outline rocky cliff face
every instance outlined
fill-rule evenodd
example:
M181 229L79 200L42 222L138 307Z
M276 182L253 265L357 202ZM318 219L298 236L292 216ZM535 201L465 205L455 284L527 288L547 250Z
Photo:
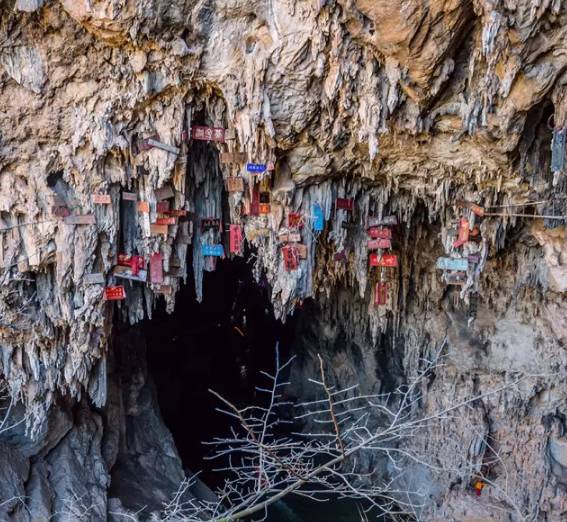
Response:
M271 283L273 307L281 318L309 297L318 302L305 325L296 383L311 372L316 350L324 353L340 383L358 380L369 390L387 390L417 372L423 359L442 347L447 361L430 384L422 407L425 412L521 378L520 383L472 404L463 415L448 420L415 443L448 468L465 454L481 468L495 451L500 459L490 470L491 484L481 501L471 495L467 478L456 471L435 478L416 468L414 481L430 493L423 520L563 520L567 512L566 338L564 293L567 289L565 231L563 219L533 219L532 215L561 216L566 214L561 130L567 125L565 90L567 7L560 1L310 1L2 0L0 10L0 375L20 402L26 433L10 434L0 447L1 498L26 495L25 504L10 501L3 517L25 520L62 512L67 464L76 461L93 475L77 474L76 489L88 491L96 511L83 516L104 519L118 445L107 442L121 433L107 418L122 392L109 384L112 320L116 316L132 324L150 315L158 297L174 308L177 289L188 275L187 254L190 249L198 297L204 271L213 269L219 245L231 256L242 251L222 233L232 223L234 243L241 237L255 250L255 271ZM396 254L398 267L369 267L369 226L387 225L393 215L391 247L377 249L377 260ZM464 270L436 270L439 256L468 261ZM124 285L127 296L117 304L103 300L105 288ZM377 297L376 283L385 283L385 296ZM178 461L165 476L181 475ZM298 383L296 393L310 394Z

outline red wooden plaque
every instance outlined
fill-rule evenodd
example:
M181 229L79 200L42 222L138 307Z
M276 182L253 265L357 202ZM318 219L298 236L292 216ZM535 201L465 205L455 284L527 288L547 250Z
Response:
M192 126L192 138L196 140L221 142L222 144L225 140L225 129L216 127L196 126Z
M156 220L155 224L160 225L175 225L176 223L176 218L174 217L162 217L160 218L156 218Z
M145 201L142 201L138 202L138 212L143 213L149 213L150 209L149 202Z
M336 201L336 208L338 209L342 209L347 211L352 212L353 208L353 200L349 198L337 198Z
M288 215L288 227L291 228L302 228L304 225L304 220L302 214L294 212L290 212Z
M376 239L390 239L390 241L392 237L392 233L391 229L382 227L370 227L368 230L368 234L371 238Z
M121 300L125 299L126 295L125 290L123 286L119 285L120 286L112 286L104 288L104 296L105 300L110 301L117 300Z
M370 263L370 266L385 267L389 268L398 266L398 259L397 255L391 254L384 254L381 256L375 253L371 254L369 259Z

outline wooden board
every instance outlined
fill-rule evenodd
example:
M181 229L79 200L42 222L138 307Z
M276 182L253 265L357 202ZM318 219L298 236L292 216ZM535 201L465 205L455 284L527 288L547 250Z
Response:
M240 192L244 191L244 181L242 177L228 177L227 179L226 177L227 185L227 190L230 192Z
M146 214L149 213L150 209L150 207L149 202L145 201L141 201L139 202L138 203L138 212Z
M158 148L158 149L175 154L179 154L180 153L180 149L176 147L163 143L154 139L151 138L147 140L147 144L152 147Z
M246 161L247 157L246 153L238 152L226 152L220 154L220 161L222 164L237 163L242 163Z
M67 207L63 206L53 206L51 210L53 216L65 218L71 215L70 211Z
M118 278L121 278L135 281L146 282L147 278L147 270L138 270L136 274L131 267L116 265L113 270L113 275Z
M191 130L192 139L196 140L205 141L210 141L224 143L225 139L225 129L220 127L193 126Z
M173 287L170 285L161 285L153 289L154 293L156 293L166 295L171 295L173 292Z
M150 279L151 283L155 284L156 283L161 284L163 281L163 268L162 257L160 253L155 253L150 256Z
M122 200L127 201L136 201L137 199L137 193L131 192L122 192Z
M394 226L398 224L397 216L393 215L385 216L381 218L375 217L368 217L367 227L382 226Z
M163 235L167 236L168 232L168 226L166 225L150 224L150 234L153 235Z
M86 215L75 215L67 216L64 220L65 224L76 225L91 225L96 224L96 219L94 215L90 214Z
M169 185L165 185L164 187L155 190L155 194L156 198L157 201L161 201L167 199L173 198L175 194L173 188Z
M385 249L390 249L391 247L391 241L390 239L386 239L378 238L380 239L376 239L368 240L367 245L368 250Z
M93 194L92 196L92 200L93 204L99 204L106 205L111 204L111 196L108 194Z
M298 255L300 259L307 259L308 249L307 250L307 245L299 243L295 244L295 245L297 252Z
M104 284L105 282L105 277L103 273L93 273L89 274L85 274L83 278L84 283L89 285L94 284Z

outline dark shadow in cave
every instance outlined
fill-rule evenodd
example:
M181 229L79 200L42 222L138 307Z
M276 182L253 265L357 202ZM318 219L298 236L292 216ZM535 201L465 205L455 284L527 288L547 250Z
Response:
M195 471L203 470L202 478L210 485L214 486L219 477L210 472L215 463L203 459L209 449L201 443L228 432L230 419L214 410L220 404L209 392L209 387L237 404L256 404L261 397L256 397L255 388L259 383L259 370L270 371L275 365L275 344L279 341L281 357L285 357L290 351L293 341L297 316L288 318L285 324L274 318L267 284L257 284L253 279L250 267L242 258L219 261L216 272L204 272L204 298L202 304L196 301L191 275L177 296L175 312L167 315L163 302L159 304L151 320L146 320L143 327L147 345L148 370L155 384L161 413L165 423L171 432L185 468Z

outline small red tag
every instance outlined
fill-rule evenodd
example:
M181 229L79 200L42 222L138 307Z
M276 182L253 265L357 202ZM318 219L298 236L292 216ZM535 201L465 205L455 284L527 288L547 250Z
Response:
M176 223L176 218L174 217L163 217L161 218L156 218L156 220L155 224L160 225L175 225Z
M342 209L351 212L353 209L353 200L349 198L350 199L344 198L337 198L336 201L336 208L338 209Z
M398 266L398 259L397 255L391 254L383 254L382 256L378 256L378 254L375 253L371 254L369 259L370 263L370 266L383 267L392 268Z
M291 228L302 228L304 225L304 221L303 217L300 213L290 212L288 215L288 227Z
M109 301L118 300L122 300L126 298L126 294L125 290L123 286L113 286L104 288L104 296L105 300Z
M391 239L392 237L392 233L391 229L387 228L379 227L370 227L368 230L368 234L370 238L377 239Z

